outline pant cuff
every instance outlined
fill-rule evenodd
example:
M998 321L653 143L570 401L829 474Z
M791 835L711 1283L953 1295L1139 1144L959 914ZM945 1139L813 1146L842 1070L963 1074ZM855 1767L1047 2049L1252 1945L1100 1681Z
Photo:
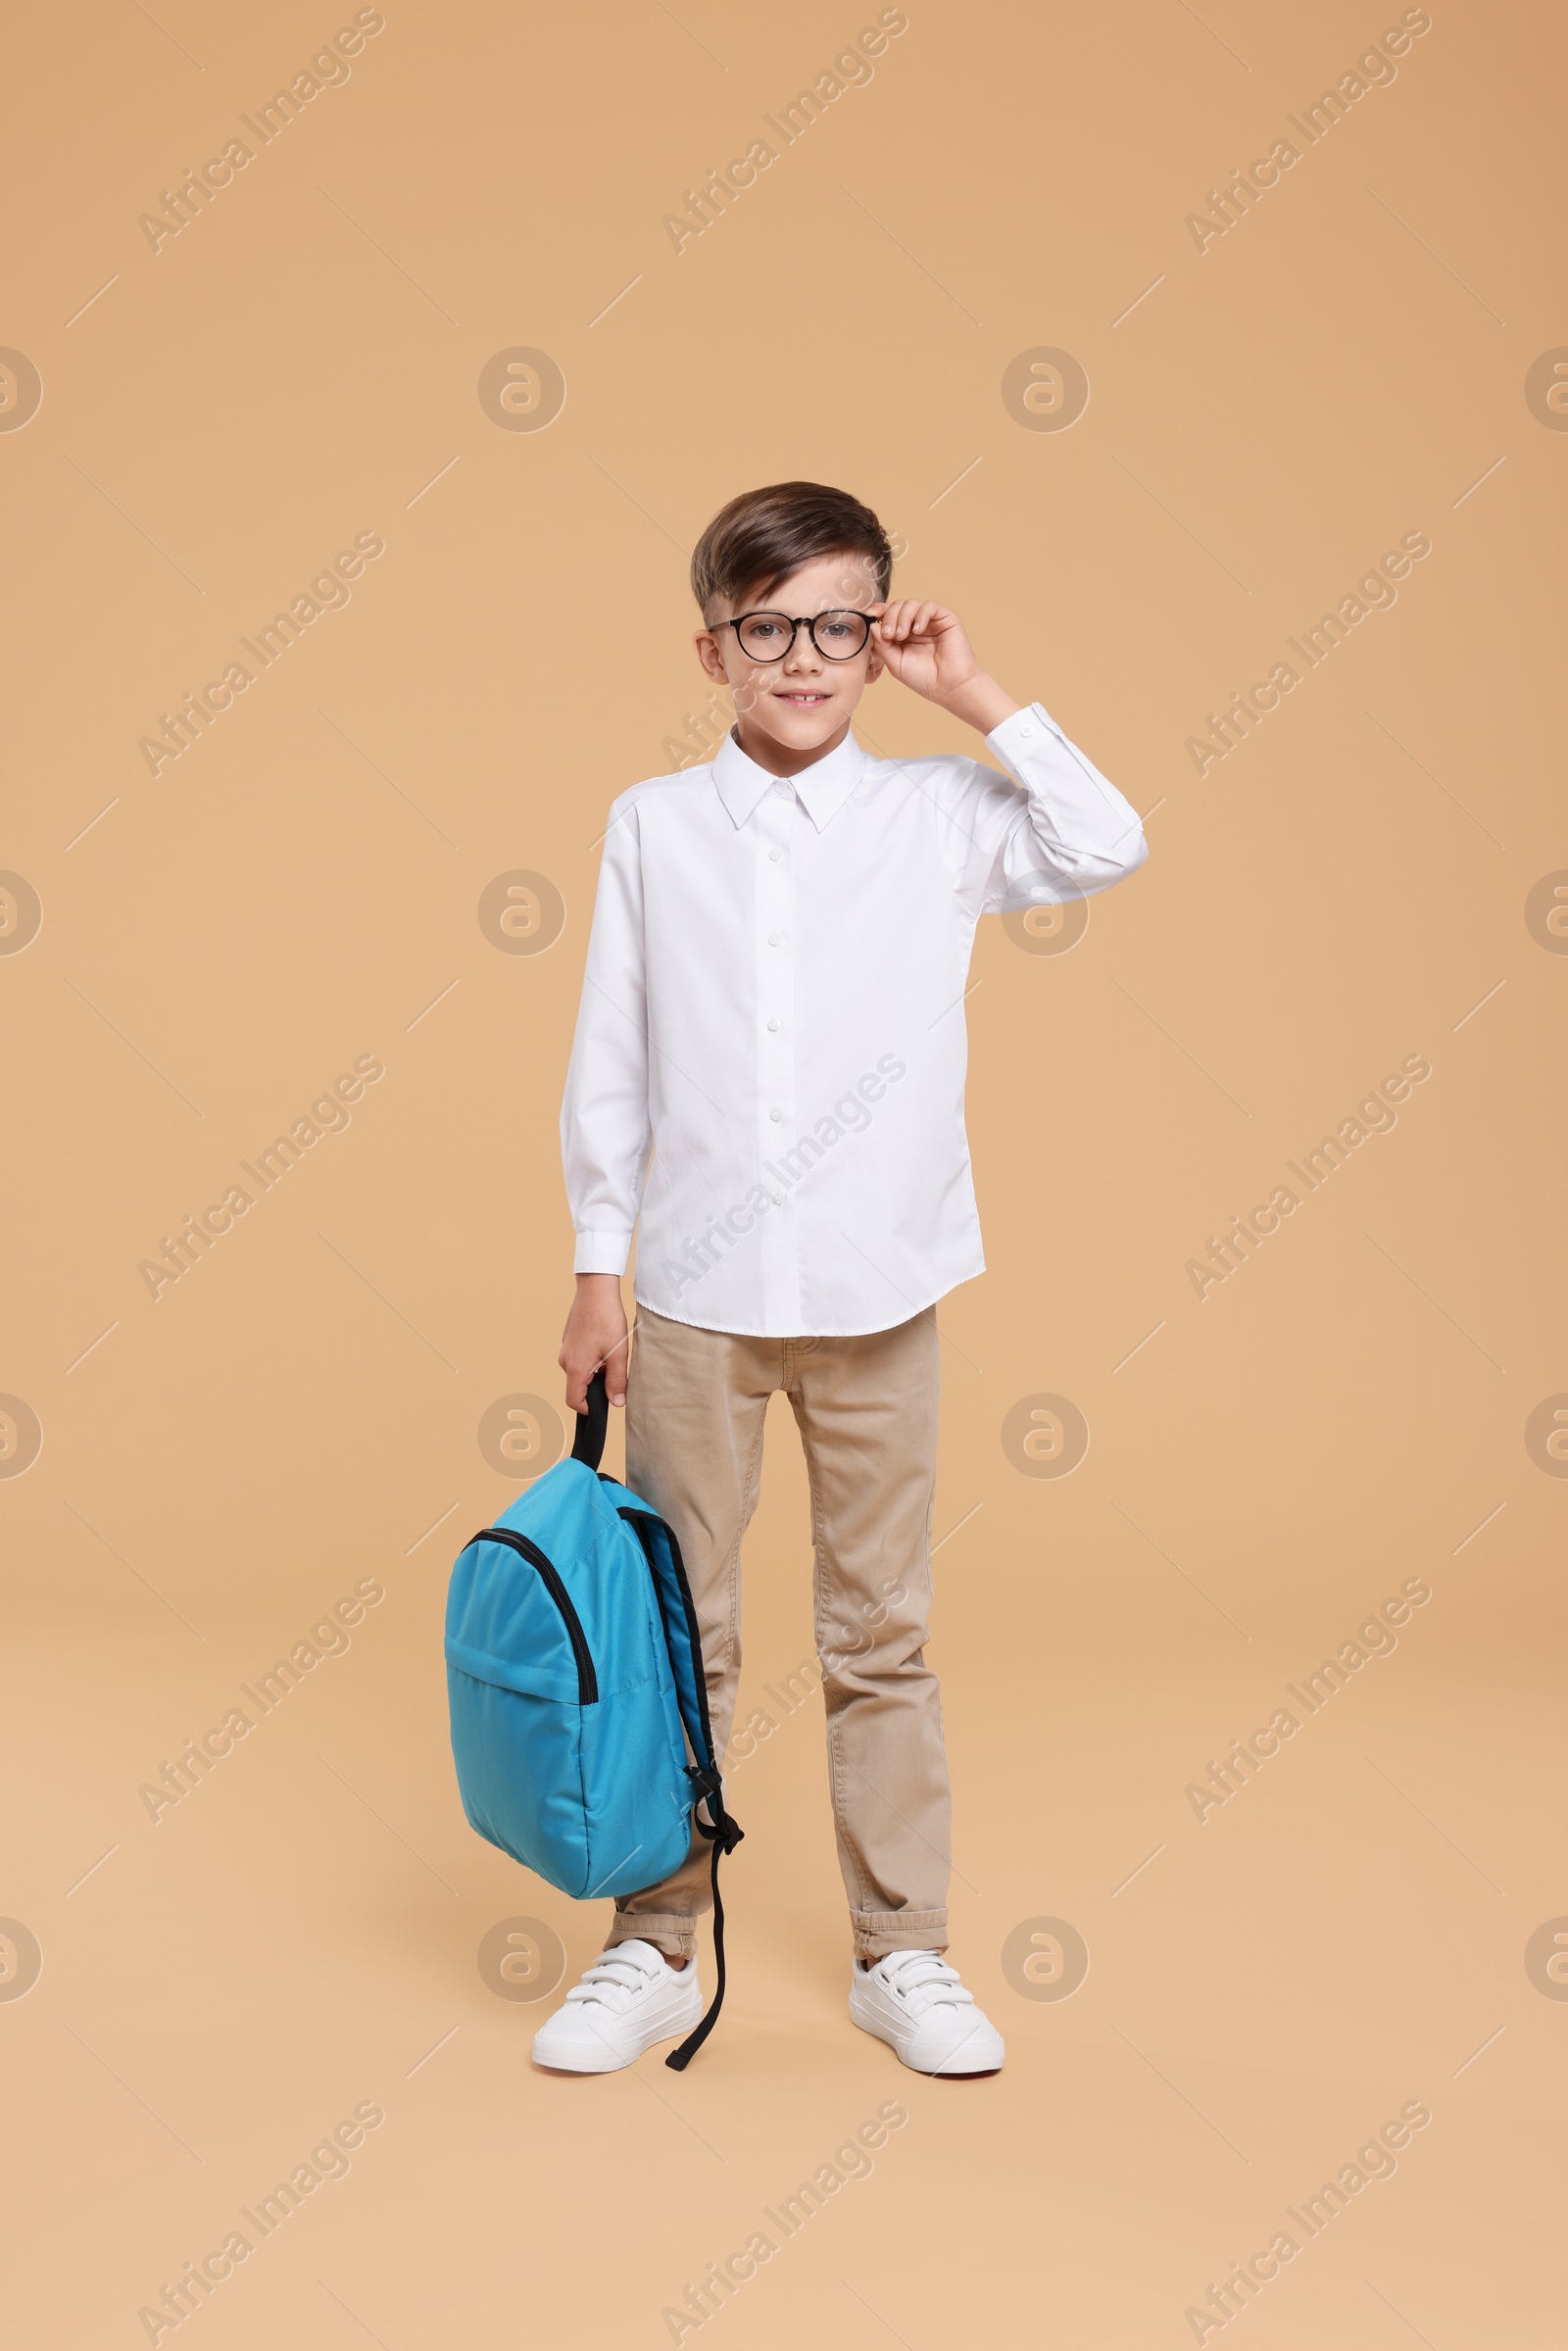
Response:
M616 1907L607 1941L607 1949L623 1940L642 1939L668 1958L691 1957L697 1950L697 1923L695 1917L682 1915L627 1912Z
M897 1950L927 1949L943 1952L948 1946L948 1914L945 1908L918 1912L879 1913L852 1913L857 1959L871 1963Z

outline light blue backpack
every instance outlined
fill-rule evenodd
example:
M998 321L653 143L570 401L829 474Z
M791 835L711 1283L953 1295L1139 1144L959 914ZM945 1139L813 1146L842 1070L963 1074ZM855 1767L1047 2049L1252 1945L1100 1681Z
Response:
M445 1639L453 1750L465 1813L475 1831L557 1887L577 1898L627 1893L656 1884L685 1860L694 1829L711 1843L716 1990L703 2022L665 2062L683 2070L710 2031L722 2004L725 1977L718 1861L743 1836L723 1807L718 1760L713 1750L698 1623L678 1543L667 1524L626 1487L598 1470L609 1417L603 1373L592 1381L571 1454L536 1481L458 1554L449 1590Z

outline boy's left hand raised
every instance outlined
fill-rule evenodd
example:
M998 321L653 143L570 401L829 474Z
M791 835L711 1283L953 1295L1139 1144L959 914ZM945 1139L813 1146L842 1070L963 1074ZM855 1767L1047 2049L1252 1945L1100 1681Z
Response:
M958 614L933 601L900 600L874 610L872 640L886 667L900 682L970 724L988 733L1019 707L980 666Z

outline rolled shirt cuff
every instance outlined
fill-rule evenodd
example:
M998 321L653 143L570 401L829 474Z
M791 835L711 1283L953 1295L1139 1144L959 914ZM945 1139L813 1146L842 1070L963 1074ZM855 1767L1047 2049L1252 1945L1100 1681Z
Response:
M619 1276L624 1274L630 1253L634 1228L599 1228L577 1231L573 1266L574 1273L602 1273Z

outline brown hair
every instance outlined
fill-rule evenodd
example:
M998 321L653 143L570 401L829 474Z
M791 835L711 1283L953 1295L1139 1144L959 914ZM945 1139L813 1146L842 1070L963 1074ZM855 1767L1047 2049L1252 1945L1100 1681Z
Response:
M815 483L794 480L744 493L729 501L706 528L691 558L691 586L706 620L719 599L734 605L750 592L764 595L809 561L844 551L870 558L880 599L888 597L893 560L889 538L875 513L848 492Z

